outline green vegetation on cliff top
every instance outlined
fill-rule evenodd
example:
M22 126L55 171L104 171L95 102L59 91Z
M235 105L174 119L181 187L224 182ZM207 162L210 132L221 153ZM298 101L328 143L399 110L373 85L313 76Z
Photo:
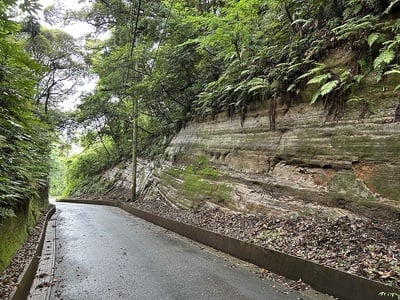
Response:
M275 128L275 110L278 102L289 105L298 98L311 103L320 102L324 104L332 118L337 120L343 117L347 102L369 105L371 99L363 91L376 83L400 73L400 38L399 1L357 0L309 0L269 1L253 0L200 1L182 0L146 1L142 3L139 15L137 2L128 3L120 0L92 1L87 9L67 14L67 21L81 20L93 24L98 32L110 31L110 36L106 40L88 39L86 46L89 52L88 61L99 78L96 90L83 97L77 113L77 122L86 128L84 140L87 145L109 139L120 153L121 158L130 156L131 123L133 99L139 100L139 149L142 154L153 156L162 153L171 136L189 121L215 115L220 112L239 113L245 120L248 103L265 102L270 104L271 130ZM398 81L384 87L393 90L399 89ZM136 36L130 30L138 21ZM136 46L132 41L135 36L140 41ZM331 50L341 49L339 56Z

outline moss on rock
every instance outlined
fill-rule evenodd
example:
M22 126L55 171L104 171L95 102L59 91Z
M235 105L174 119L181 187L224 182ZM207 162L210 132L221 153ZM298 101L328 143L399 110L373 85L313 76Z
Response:
M356 177L353 171L348 171L342 171L337 173L331 180L328 184L328 194L330 199L338 203L342 200L344 203L349 201L359 203L363 201L374 201L375 199L373 194L368 189L362 181Z
M219 174L218 170L209 166L208 159L204 156L198 156L192 159L192 163L188 165L185 169L171 168L161 171L160 177L160 183L164 186L169 186L176 190L178 200L183 197L188 200L190 200L191 206L196 206L206 201L223 204L227 206L232 206L233 204L231 192L233 190L227 185L218 181Z
M16 216L5 219L0 225L0 273L7 267L17 251L22 245L28 237L30 232L35 225L41 213L41 209L49 203L35 200L30 200L28 206L19 210L16 214Z
M400 165L383 164L373 168L372 172L365 178L365 182L368 187L375 192L387 198L398 201L400 206L400 194L399 190L400 174Z

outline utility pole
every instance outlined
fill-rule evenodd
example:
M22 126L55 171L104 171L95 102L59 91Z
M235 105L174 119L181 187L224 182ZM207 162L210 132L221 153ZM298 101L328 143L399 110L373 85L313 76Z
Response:
M137 95L133 94L132 101L133 106L132 125L132 182L131 197L131 201L136 201L137 173L137 147L138 125L138 107L139 103ZM138 44L138 23L140 15L141 7L142 0L138 0L136 11L135 25L133 28L134 8L134 0L132 0L131 13L130 27L133 32L133 36L131 40L127 73L126 80L129 80L129 75L130 65L132 60L134 47ZM135 67L134 71L135 75L135 78L139 79L138 72L138 64L139 63L135 62Z
M131 201L136 201L136 197L137 175L137 144L138 122L138 99L135 95L133 98L133 118L132 123L133 123L132 144L132 186L131 197Z

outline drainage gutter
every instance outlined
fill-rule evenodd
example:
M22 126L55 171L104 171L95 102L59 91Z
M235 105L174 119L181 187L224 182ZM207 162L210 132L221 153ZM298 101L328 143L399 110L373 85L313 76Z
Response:
M21 275L19 276L16 289L11 293L10 298L12 300L22 300L27 299L29 294L32 283L35 277L37 268L39 263L39 259L41 255L43 247L46 232L47 224L49 220L55 212L55 206L51 205L50 209L47 213L45 221L42 227L40 237L34 255L30 261L25 267Z

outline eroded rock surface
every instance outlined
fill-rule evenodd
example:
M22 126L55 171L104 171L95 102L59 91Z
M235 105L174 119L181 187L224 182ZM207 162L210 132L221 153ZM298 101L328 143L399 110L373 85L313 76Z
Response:
M213 166L221 171L219 179L232 188L232 197L238 210L257 211L276 213L276 209L297 212L307 209L313 210L310 204L342 208L366 215L400 218L400 195L398 191L400 179L400 124L393 122L393 114L396 104L380 106L376 113L360 119L359 110L350 108L340 122L332 122L328 120L327 113L323 108L300 104L288 110L282 106L278 114L275 130L271 130L268 107L255 104L247 114L245 121L241 122L240 116L229 117L224 114L217 115L214 120L192 123L182 130L172 141L167 150L169 160L176 165L186 165L195 162L194 157L206 156ZM161 185L170 193L175 187L161 177ZM168 196L172 202L176 195Z

